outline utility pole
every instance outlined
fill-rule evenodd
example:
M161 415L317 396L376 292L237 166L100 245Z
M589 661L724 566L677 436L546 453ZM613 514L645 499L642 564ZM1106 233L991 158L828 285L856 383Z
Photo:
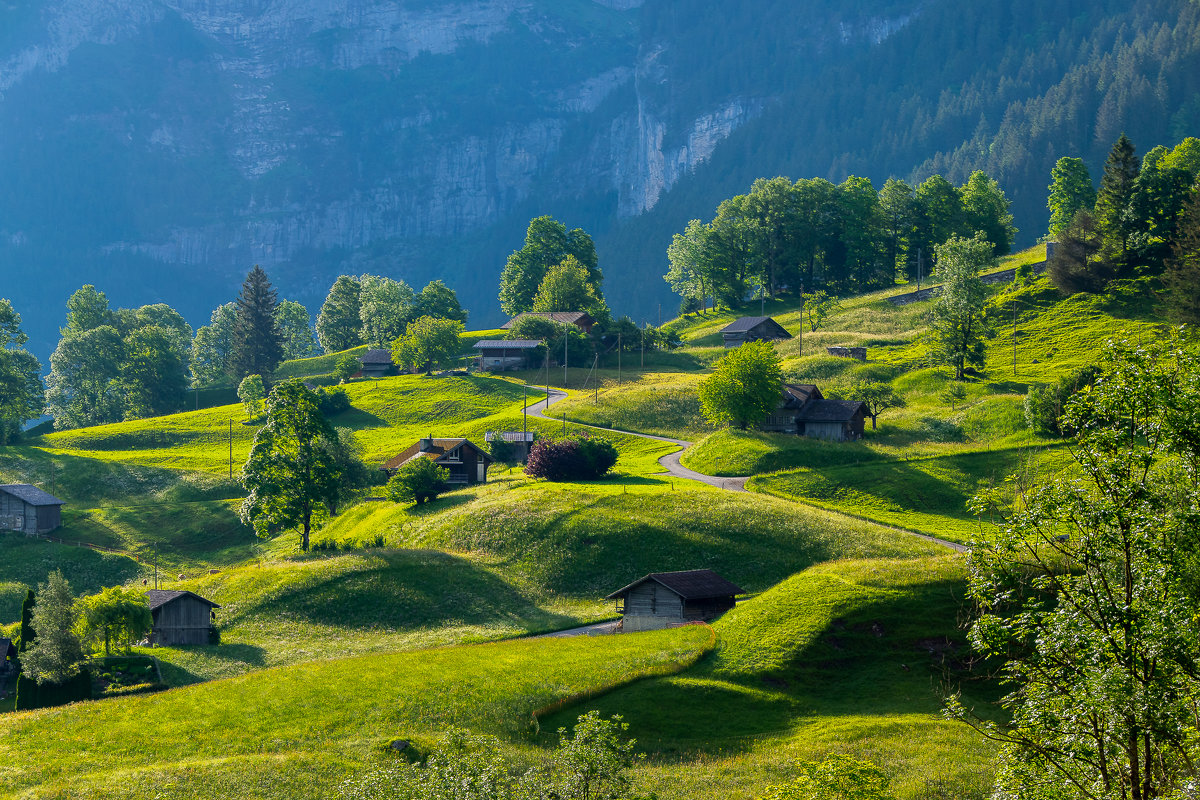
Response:
M917 292L920 293L920 288L922 273L922 251L920 247L918 249L918 261L917 265L918 269L917 282Z
M1012 332L1013 348L1013 353L1012 357L1013 361L1013 374L1015 379L1017 373L1017 329L1016 325L1017 321L1017 302L1014 298L1013 305L1013 328Z
M528 403L527 399L528 387L527 381L523 386L523 395L524 399L523 404L523 438L522 440L523 444L527 444L527 409Z
M229 476L231 480L233 476L233 459L232 436L232 419L229 419L229 426L228 445L229 449Z
M803 356L803 331L805 322L804 315L804 308L805 302L804 298L803 283L800 286L800 323L798 337L798 351L800 356Z
M622 339L622 332L618 331L618 347L617 351L618 359L618 385L621 386L621 361Z
M546 349L545 362L546 390L545 409L548 410L550 402L549 371L548 363L549 355L549 348L548 345Z
M596 378L596 381L594 385L594 403L598 405L598 387L599 381L597 373L598 361L598 352L594 358L594 362L592 370L592 376Z
M641 343L640 347L641 351L640 359L640 367L643 372L644 370L644 364L645 342L645 326L641 331Z
M567 385L567 374L568 352L567 346L568 346L567 328L564 328L564 359L563 363L564 377L563 382L565 391Z

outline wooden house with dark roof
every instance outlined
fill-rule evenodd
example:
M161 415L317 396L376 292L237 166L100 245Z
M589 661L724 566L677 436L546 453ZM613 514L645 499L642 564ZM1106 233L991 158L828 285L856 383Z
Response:
M17 649L11 639L7 638L0 638L0 677L4 677L15 668L15 660L18 654Z
M837 441L857 440L863 436L867 411L866 405L860 401L836 400L825 399L816 385L806 384L784 384L780 404L759 427L767 432L786 433Z
M360 374L364 377L372 377L377 378L395 374L395 367L390 349L369 349L360 356L361 369Z
M390 474L416 458L428 458L438 466L446 468L451 473L446 483L451 487L485 483L487 479L487 468L495 461L487 451L464 438L429 438L423 438L383 464L381 468Z
M736 595L745 593L743 589L708 569L675 572L651 573L608 595L605 599L616 600L616 611L623 614L621 628L625 633L664 628L696 621L711 621L734 606Z
M527 317L537 317L547 319L560 325L573 325L585 333L590 334L596 322L588 313L581 311L555 311L553 312L527 312L519 314L500 327L501 329L510 330L520 320Z
M544 343L543 340L514 339L510 340L483 340L476 342L473 348L477 353L479 360L479 370L484 371L496 371L518 369L527 366L535 359Z
M64 502L37 487L27 484L0 485L0 529L21 532L27 535L36 535L46 533L57 528L62 524L61 511Z
M816 385L808 384L784 384L781 401L775 410L758 426L764 431L769 432L794 434L798 432L796 420L803 407L811 400L820 400L824 398Z
M214 629L215 611L219 605L189 591L148 590L146 594L150 605L152 620L150 644L168 646L191 645L206 645L212 642Z
M725 348L733 348L752 341L772 341L793 338L790 334L771 317L761 316L757 317L742 317L721 330Z

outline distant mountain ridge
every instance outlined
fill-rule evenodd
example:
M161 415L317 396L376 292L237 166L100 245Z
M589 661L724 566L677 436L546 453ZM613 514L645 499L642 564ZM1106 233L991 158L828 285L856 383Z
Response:
M546 212L595 234L612 307L653 321L660 303L673 315L675 303L661 279L669 237L692 217L709 218L720 198L745 190L755 176L919 178L937 170L960 183L973 168L987 169L1009 191L1025 243L1044 229L1044 190L1050 166L1059 155L1083 155L1096 169L1112 139L1124 129L1142 149L1200 131L1200 25L1195 2L991 0L965 4L941 0L814 0L802 9L781 0L391 0L68 0L58 3L0 4L0 265L5 286L43 357L53 347L67 295L84 282L95 283L120 305L168 301L198 326L212 307L231 298L249 266L262 263L285 296L303 301L314 314L337 273L368 271L400 277L418 286L438 276L458 290L475 326L498 322L497 281L505 256L520 245L528 218Z

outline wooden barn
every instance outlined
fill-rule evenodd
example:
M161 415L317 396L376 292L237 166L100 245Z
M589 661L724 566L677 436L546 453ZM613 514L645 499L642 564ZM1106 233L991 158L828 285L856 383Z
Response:
M385 349L369 349L360 357L361 369L360 374L364 377L371 377L376 378L396 374L391 352Z
M515 340L482 340L473 345L473 349L477 351L480 371L495 371L517 369L527 366L536 355L543 344L542 340L513 339Z
M625 632L659 629L695 621L710 621L735 606L735 596L745 591L709 569L696 570L650 574L608 595L605 599L616 600L618 613L623 614L621 629Z
M763 431L790 434L798 433L797 418L806 404L813 400L823 400L823 396L817 386L810 384L784 384L781 400L775 411L770 414L759 426Z
M383 464L381 468L391 474L405 464L417 458L428 458L451 473L446 483L452 487L481 483L485 483L487 478L487 467L495 461L488 452L464 438L435 438L430 437L422 439Z
M867 408L862 401L832 400L812 400L805 404L796 417L797 434L810 437L836 441L850 441L863 438Z
M742 317L721 330L725 348L731 348L738 347L745 343L755 341L771 341L793 338L787 331L770 317L758 316L760 317Z
M215 612L219 605L189 591L148 590L146 594L150 605L152 620L150 644L168 646L209 644L214 626Z
M43 534L60 527L62 501L34 486L26 484L0 485L0 530L10 530L32 535Z
M585 333L590 334L596 322L590 315L582 311L557 311L553 312L528 312L517 315L500 327L505 330L510 330L520 320L527 317L537 317L547 319L559 325L573 325Z

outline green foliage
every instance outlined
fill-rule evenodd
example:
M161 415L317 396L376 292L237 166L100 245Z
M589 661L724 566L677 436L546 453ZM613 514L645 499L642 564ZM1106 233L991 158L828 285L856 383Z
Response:
M1195 756L1193 702L1200 690L1194 667L1200 655L1200 635L1194 614L1200 566L1195 557L1197 535L1192 515L1200 496L1200 452L1195 435L1200 398L1200 348L1171 335L1146 346L1116 345L1106 350L1102 373L1091 390L1079 393L1068 405L1066 424L1077 433L1073 475L1026 491L1023 502L971 550L972 594L981 611L971 630L971 643L981 655L998 659L1011 692L1001 702L1012 718L1004 723L977 721L987 735L1004 743L997 787L999 792L1037 798L1156 797L1183 791L1195 774L1188 765ZM975 500L980 509L995 508L994 494L984 493ZM1076 757L1080 752L1104 753L1104 760Z
M397 363L431 374L435 367L445 368L460 357L461 348L460 337L464 331L463 323L455 320L423 316L409 324L404 334L392 344L393 360Z
M537 312L570 311L585 311L596 320L604 320L610 316L598 287L591 283L589 270L572 255L567 255L562 262L548 268L532 301L532 311Z
M275 385L268 399L266 423L257 433L240 478L248 494L241 506L240 515L244 523L252 526L260 537L298 526L302 529L301 549L307 552L314 513L318 511L332 512L342 495L343 473L328 444L337 440L337 435L320 411L316 396L296 379Z
M1092 386L1099 370L1094 365L1075 372L1060 379L1057 384L1034 384L1030 386L1024 402L1024 418L1030 428L1043 433L1053 435L1062 435L1066 433L1062 424L1063 412L1073 394Z
M957 381L963 379L967 366L983 367L985 355L985 340L991 331L984 317L985 291L978 273L994 263L991 246L979 233L973 239L953 238L937 248L937 275L943 282L943 291L935 302L930 325L931 356L938 362L954 366Z
M363 341L360 334L361 322L361 283L352 276L342 275L335 280L319 312L316 324L317 337L323 349L329 353L337 352L361 345Z
M524 472L531 477L544 479L555 482L597 480L605 476L618 460L618 451L611 441L603 437L584 434L570 437L543 437L534 442L530 449Z
M1009 210L1010 202L997 182L978 169L971 174L967 182L961 189L961 197L967 231L981 232L992 245L994 254L998 256L1010 253L1017 231L1012 223L1013 217Z
M360 317L359 339L374 348L386 347L403 334L413 315L416 300L413 290L404 281L371 275L362 275L359 311Z
M840 299L821 290L813 292L807 292L802 295L802 301L803 315L810 331L815 332L823 325L826 319L840 307Z
M238 381L249 375L256 374L270 376L284 357L282 335L277 317L278 297L264 270L256 264L247 275L236 302L236 316L234 322L230 358L230 377Z
M551 268L571 256L587 271L589 284L599 293L602 278L593 241L589 235L581 229L574 229L568 232L563 224L546 215L532 219L528 227L523 247L509 255L501 276L500 298L502 310L510 316L533 310L533 303L541 285Z
M414 318L427 317L457 321L466 324L468 314L461 306L454 290L450 289L440 279L429 282L415 298L413 313Z
M334 365L333 374L340 382L344 382L359 372L362 368L362 363L360 358L352 353L347 353L338 357Z
M387 483L386 494L389 499L398 503L415 503L419 505L429 500L434 500L445 488L450 475L449 470L436 464L430 458L418 457L401 466Z
M234 336L233 332L237 312L235 303L225 303L212 311L209 325L197 328L191 349L191 368L195 383L200 386L219 382L230 374L230 358L232 353Z
M321 349L314 335L314 331L306 308L298 302L285 299L279 302L276 312L276 321L282 338L283 358L287 360L312 357L320 354Z
M1049 233L1053 238L1058 236L1066 229L1079 210L1091 210L1095 204L1096 192L1087 168L1082 159L1071 157L1062 157L1057 162L1051 172L1051 181L1047 204L1051 212L1049 227Z
M805 762L797 765L798 775L791 783L769 789L763 800L895 800L888 791L890 780L879 768L869 762L842 755L834 755L820 762Z
M85 647L94 648L102 639L105 656L112 656L112 644L124 647L124 652L129 653L133 644L143 639L150 631L152 623L151 613L146 594L136 589L117 586L104 589L100 594L80 598L77 605L82 629L81 639Z
M36 602L35 594L33 589L27 589L21 609L20 634L17 644L19 652L24 652L31 646L36 636L36 632L32 624L32 612Z
M237 390L238 398L242 402L248 421L258 416L260 403L265 399L266 393L262 375L247 375L239 385Z
M1168 315L1176 322L1194 325L1200 324L1200 191L1193 191L1180 220L1178 234L1163 275L1164 295Z
M847 393L847 399L861 401L866 404L872 420L872 429L876 429L878 415L887 409L902 408L906 406L905 400L890 384L881 382L861 382L855 384Z
M38 586L35 605L32 610L30 623L36 634L31 645L23 649L21 660L23 674L40 686L46 684L62 684L79 674L83 656L82 646L75 630L79 615L75 607L75 598L69 584L60 571L56 570L49 574L46 582Z
M60 706L93 698L92 687L92 676L88 668L80 668L78 672L59 683L41 683L28 677L23 673L18 676L16 691L15 709L21 711Z
M0 445L8 444L18 438L25 422L41 414L43 403L43 390L40 376L41 366L37 359L22 347L29 339L21 329L21 318L7 299L0 299Z
M778 406L782 393L782 374L779 358L770 342L749 342L731 351L718 362L712 375L700 382L697 390L703 414L714 425L735 424L744 431L749 425L765 418Z

